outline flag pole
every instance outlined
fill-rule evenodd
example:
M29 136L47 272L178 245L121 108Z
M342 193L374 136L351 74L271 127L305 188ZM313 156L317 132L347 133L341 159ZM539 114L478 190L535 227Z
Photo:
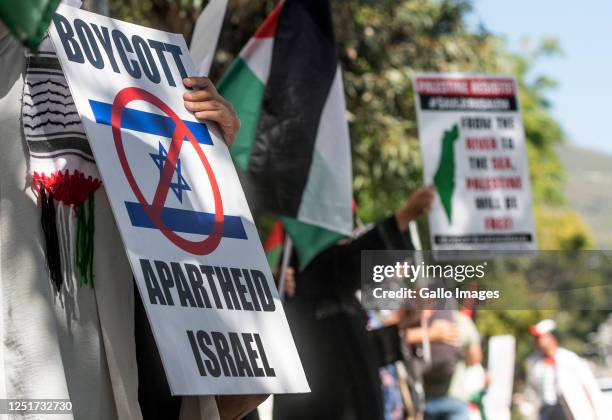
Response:
M423 315L423 310L421 313L420 325L422 333L422 337L423 359L426 366L431 366L431 346L428 331L428 320ZM415 220L411 220L409 223L409 230L410 238L415 250L417 251L415 258L415 262L419 265L423 262L422 249L422 245L418 230L418 226ZM424 279L420 275L417 281L418 287L424 287Z
M283 254L278 290L281 302L284 301L286 270L287 272L292 251L292 242L291 237L287 234L285 237Z

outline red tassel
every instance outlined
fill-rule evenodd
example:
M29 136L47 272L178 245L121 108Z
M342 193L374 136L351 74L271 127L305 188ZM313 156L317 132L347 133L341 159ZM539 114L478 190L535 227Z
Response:
M78 205L84 203L92 192L96 191L101 185L101 181L90 176L86 178L84 174L76 169L71 175L67 169L62 172L58 170L54 172L50 175L34 172L32 184L39 194L41 184L46 190L52 194L55 199L67 205Z

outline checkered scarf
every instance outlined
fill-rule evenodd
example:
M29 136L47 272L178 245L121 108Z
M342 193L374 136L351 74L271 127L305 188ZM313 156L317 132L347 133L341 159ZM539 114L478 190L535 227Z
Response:
M42 43L38 54L26 53L27 67L23 91L22 114L23 130L29 154L29 168L33 188L41 209L41 220L46 246L46 257L51 279L59 292L64 281L74 276L79 277L81 284L92 282L94 212L93 192L102 184L87 138L51 41L48 37Z

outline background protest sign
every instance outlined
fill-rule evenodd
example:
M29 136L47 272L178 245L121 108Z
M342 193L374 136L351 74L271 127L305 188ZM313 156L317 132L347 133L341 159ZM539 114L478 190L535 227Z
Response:
M519 109L516 82L511 76L422 74L414 77L418 128L422 154L425 182L435 185L437 192L429 217L432 250L535 250L534 225L524 130Z
M487 414L491 418L495 418L501 420L509 420L511 417L510 409L512 402L512 396L514 381L514 374L516 346L516 340L514 336L510 335L499 335L490 337L488 345L488 359L487 370L489 377L489 382L486 395L484 401Z
M200 124L184 107L182 78L193 74L193 64L182 36L149 29L62 5L54 17L50 33L97 162L161 356L172 393L178 395L308 392L308 385L251 215L228 151L216 126Z

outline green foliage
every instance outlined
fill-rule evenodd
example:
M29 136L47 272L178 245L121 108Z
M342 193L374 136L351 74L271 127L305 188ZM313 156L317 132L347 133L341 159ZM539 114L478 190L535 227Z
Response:
M182 33L188 38L191 34L195 21L203 7L208 2L205 0L109 0L109 11L111 16L130 22L152 27L159 29L178 33Z
M539 248L545 250L553 250L558 249L566 251L582 249L589 249L593 247L592 235L580 216L576 212L565 209L543 208L538 208L535 213L537 230L536 235L538 239Z

